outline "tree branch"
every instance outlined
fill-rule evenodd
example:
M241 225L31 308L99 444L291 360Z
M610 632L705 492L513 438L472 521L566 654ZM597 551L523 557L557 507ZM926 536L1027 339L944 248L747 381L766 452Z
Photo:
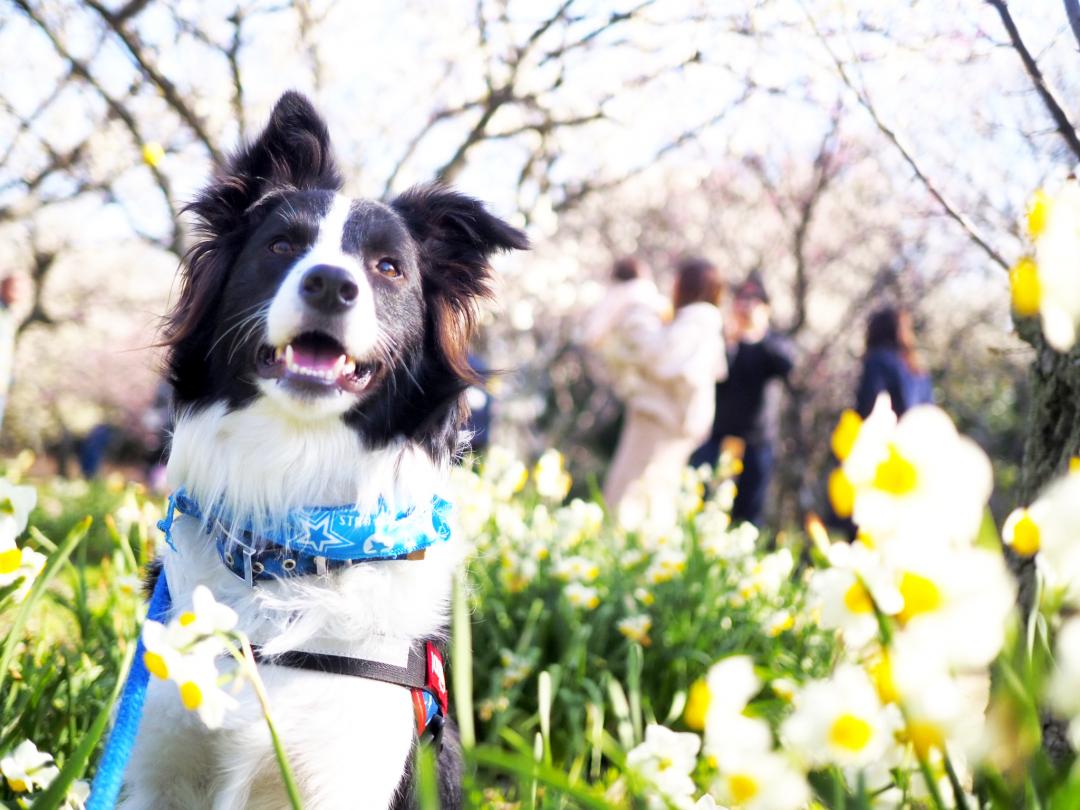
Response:
M997 10L1013 47L1019 55L1025 70L1054 122L1058 132L1066 142L1076 159L1080 159L1080 136L1048 85L1034 58L1024 42L1004 0L985 0ZM1070 14L1070 22L1074 24L1074 32L1080 22L1074 22Z
M112 13L97 0L84 0L85 4L96 12L121 41L145 76L155 85L168 105L177 113L207 150L212 160L216 162L220 161L221 155L205 127L204 123L182 96L172 81L158 70L148 57L140 40L125 27L125 20ZM24 0L15 0L21 4Z
M918 162L913 153L905 144L897 132L890 127L883 121L866 93L855 85L843 63L832 49L826 37L820 32L808 10L803 9L812 30L829 56L845 86L854 94L858 102L869 115L878 129L893 145L929 193L942 207L947 215L959 225L976 245L984 251L991 260L1007 271L1011 265L989 242L980 232L976 225L953 204L949 200Z
M71 73L80 78L93 88L104 101L111 113L121 120L129 132L137 149L141 149L145 142L135 117L120 101L113 97L93 75L87 64L70 53L46 22L29 4L28 0L13 0L49 40L57 54L69 64ZM173 203L170 183L166 175L157 166L147 165L161 191L168 210L172 230L169 242L171 251L179 257L183 254L182 236L178 224L178 212Z

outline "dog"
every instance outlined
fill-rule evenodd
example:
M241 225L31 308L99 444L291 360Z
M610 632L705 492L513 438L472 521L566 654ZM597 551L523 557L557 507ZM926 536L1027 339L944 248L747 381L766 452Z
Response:
M163 342L177 413L168 466L168 480L203 511L175 515L162 563L176 615L191 608L193 590L201 583L239 615L238 627L259 647L259 670L306 809L319 810L414 807L412 763L418 741L417 690L336 667L429 652L428 675L442 676L438 647L446 641L452 575L462 556L460 541L448 532L421 554L338 565L315 555L315 570L302 572L287 558L277 576L266 572L257 552L259 527L315 506L350 507L356 516L417 514L432 525L431 505L445 489L447 472L457 455L466 389L477 381L466 357L477 306L491 291L493 253L527 248L526 236L469 197L441 185L418 186L387 202L345 198L325 123L305 96L289 91L279 99L262 134L227 159L191 205L197 242L184 259L178 300L165 322ZM119 805L124 810L272 810L289 806L254 690L245 687L220 729L210 730L182 706L173 684L153 679ZM438 745L438 781L442 808L460 806L460 750L452 722L445 722ZM242 522L255 530L233 542ZM229 515L230 526L210 520L210 515Z

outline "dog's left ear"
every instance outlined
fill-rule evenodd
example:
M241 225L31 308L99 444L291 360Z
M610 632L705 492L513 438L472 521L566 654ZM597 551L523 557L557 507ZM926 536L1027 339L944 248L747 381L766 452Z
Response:
M420 261L425 295L433 320L436 338L448 365L464 379L472 380L475 376L466 359L474 325L477 301L490 296L491 269L490 258L496 252L526 249L530 246L525 234L489 212L481 202L444 186L434 184L418 186L406 191L390 203L403 219L420 248Z

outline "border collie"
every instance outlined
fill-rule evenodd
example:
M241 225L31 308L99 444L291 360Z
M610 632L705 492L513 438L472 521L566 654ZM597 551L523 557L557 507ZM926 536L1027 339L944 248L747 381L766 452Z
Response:
M169 482L202 506L243 521L269 521L315 506L349 506L363 514L401 514L432 503L458 450L464 391L476 380L466 358L477 302L489 294L491 254L527 247L526 235L486 211L482 203L439 185L416 186L388 203L343 197L326 126L305 96L290 92L280 98L262 135L228 159L188 209L197 219L197 242L185 260L179 297L163 332L178 414L168 468ZM261 649L260 671L307 809L413 807L411 764L417 740L416 709L409 688L375 679L284 665L281 657L301 653L344 660L392 657L427 641L445 641L452 573L462 554L454 537L408 559L379 560L251 581L226 564L205 518L177 515L163 564L175 612L191 609L192 593L200 583L239 614L239 626ZM220 729L211 731L181 705L173 685L154 679L148 691L146 709L119 806L127 810L272 810L289 807L254 691L243 689ZM460 805L460 753L453 728L445 726L438 761L442 807Z

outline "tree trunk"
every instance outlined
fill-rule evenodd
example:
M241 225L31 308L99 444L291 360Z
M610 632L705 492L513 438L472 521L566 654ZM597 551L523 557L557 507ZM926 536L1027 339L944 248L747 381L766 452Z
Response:
M1020 483L1019 500L1021 504L1030 504L1047 484L1065 472L1072 457L1080 454L1080 345L1067 354L1059 353L1047 345L1036 322L1030 319L1018 324L1018 330L1025 341L1032 345L1036 353L1031 369L1031 401ZM1043 716L1043 747L1052 761L1059 765L1066 763L1073 754L1067 733L1067 723L1061 718L1048 713ZM1024 616L1030 616L1036 597L1036 572L1033 558L1020 558L1009 552L1009 562L1017 576L1020 590L1019 601Z
M1032 392L1019 495L1023 503L1031 503L1046 484L1067 471L1070 458L1080 455L1080 347L1075 347L1069 354L1061 354L1047 346L1041 335L1025 335L1037 352L1031 370Z

